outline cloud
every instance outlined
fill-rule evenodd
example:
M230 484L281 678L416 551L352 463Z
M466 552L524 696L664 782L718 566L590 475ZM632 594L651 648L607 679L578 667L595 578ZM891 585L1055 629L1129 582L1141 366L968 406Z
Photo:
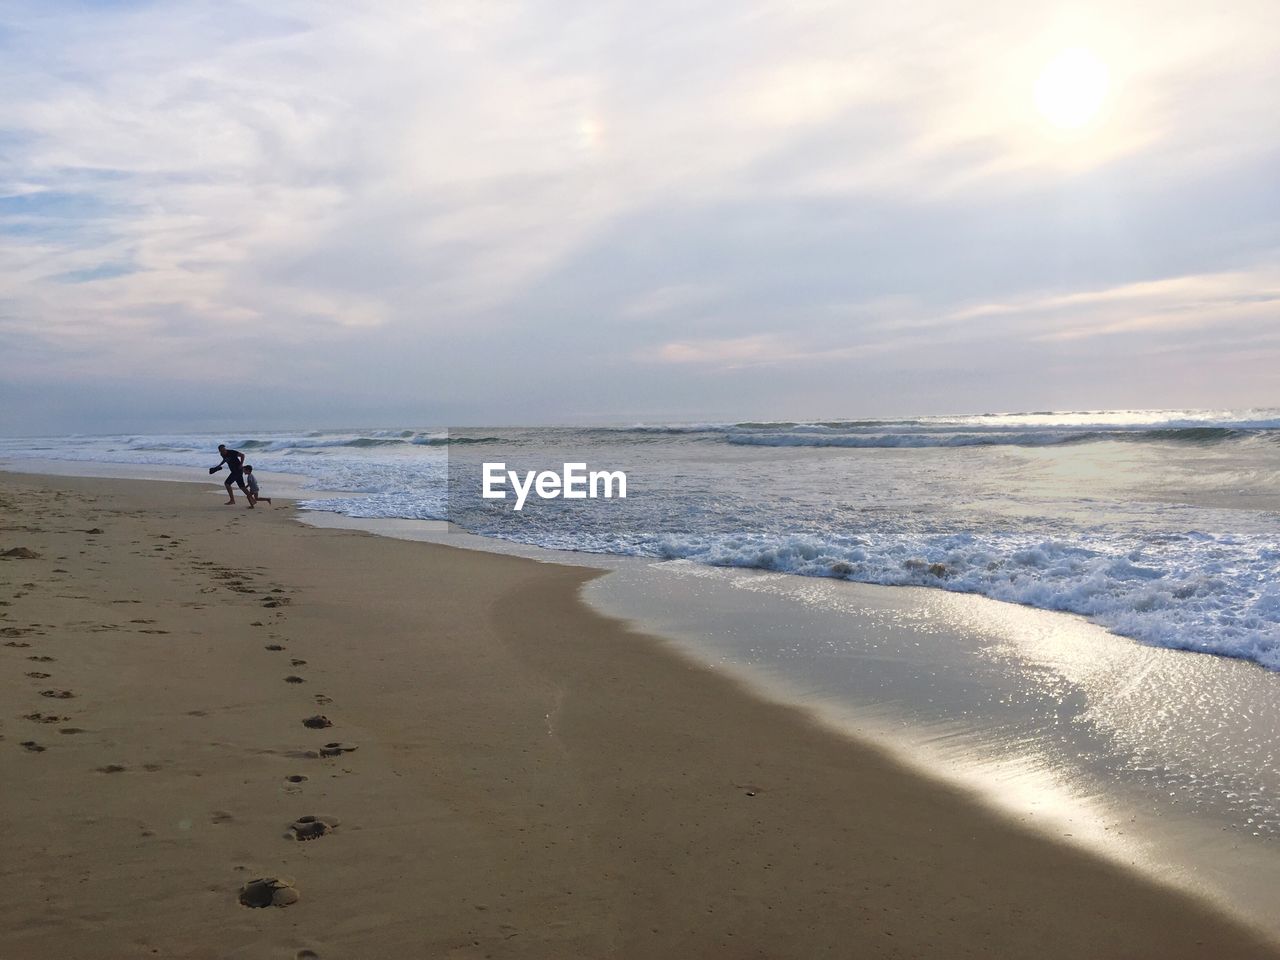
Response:
M677 365L693 365L724 369L738 369L757 366L832 363L865 358L903 345L894 341L838 346L812 336L778 333L732 338L671 341L638 353L638 360Z
M737 366L762 363L774 363L793 356L782 344L780 338L772 335L754 335L748 337L669 342L658 347L653 353L653 359L672 364L705 364L721 366Z
M1081 340L1125 333L1145 333L1150 336L1225 325L1256 325L1260 332L1280 321L1280 271L1270 262L1250 270L1174 277L1091 290L964 308L942 319L938 326L1000 320L1025 328L1034 327L1033 339L1047 341Z
M1068 346L1077 351L1094 341L1139 340L1142 354L1200 360L1204 350L1246 352L1251 347L1255 358L1275 355L1280 345L1280 272L1270 261L1251 270L1175 277L1065 294L1043 293L1009 301L980 303L937 314L921 301L904 298L846 304L811 319L804 328L778 329L738 337L677 339L636 351L638 361L719 370L782 365L812 368L821 364L851 365L877 357L915 358L922 364L960 355L952 351L977 347L999 354L1057 351Z
M1280 245L1280 201L1273 186L1280 131L1267 121L1280 72L1280 13L1244 2L1125 7L1086 1L1064 15L1056 5L986 0L962 8L937 0L902 6L707 0L559 9L505 2L334 4L287 0L274 4L180 0L56 8L38 2L6 4L0 20L0 378L117 391L158 372L204 384L263 377L301 395L319 378L354 403L370 389L425 410L459 402L492 417L549 378L606 379L624 417L649 390L678 398L692 416L714 400L691 379L701 370L802 370L835 397L850 371L897 356L902 377L930 369L939 343L991 343L1003 335L1045 349L1140 334L1164 351L1197 328L1265 326L1271 305L1248 297L1276 284L1257 264ZM1118 86L1098 127L1076 140L1054 135L1034 112L1031 90L1038 70L1059 47L1088 44L1110 63ZM557 399L548 393L540 415L554 417Z

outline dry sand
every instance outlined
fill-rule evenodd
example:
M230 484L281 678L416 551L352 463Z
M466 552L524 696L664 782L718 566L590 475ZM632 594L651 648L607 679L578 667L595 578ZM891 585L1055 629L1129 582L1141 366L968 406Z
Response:
M589 571L295 524L289 508L232 509L208 486L0 475L0 552L23 547L39 555L0 560L0 784L0 959L132 957L391 958L816 957L1267 958L1280 952L1203 904L1013 825L960 793L904 770L871 746L845 740L684 660L665 645L591 612L576 597ZM289 906L253 909L238 902L243 883L281 877L300 898ZM321 757L329 741L359 748ZM332 727L308 728L312 715L325 715Z

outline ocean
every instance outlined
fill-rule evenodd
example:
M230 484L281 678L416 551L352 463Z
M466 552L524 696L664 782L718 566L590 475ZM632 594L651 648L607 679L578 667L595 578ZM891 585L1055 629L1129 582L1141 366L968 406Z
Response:
M316 493L302 508L361 518L445 519L476 535L561 550L667 559L895 586L925 586L1083 616L1114 634L1156 646L1247 660L1280 671L1280 409L1227 410L1036 412L886 419L645 424L611 427L380 428L211 434L87 436L0 439L0 457L189 466L201 478L223 440L248 455L270 492L271 473L298 474ZM559 469L564 462L586 462L591 469L624 470L628 479L627 499L530 500L522 512L480 495L480 464L498 460L512 469Z

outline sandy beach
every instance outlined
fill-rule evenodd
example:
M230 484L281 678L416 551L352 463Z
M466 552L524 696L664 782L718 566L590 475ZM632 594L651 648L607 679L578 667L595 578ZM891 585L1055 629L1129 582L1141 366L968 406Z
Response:
M350 957L822 957L1269 958L1280 949L1209 905L1009 822L957 790L907 771L878 750L819 727L798 711L754 698L728 678L691 663L666 644L592 612L577 596L594 571L296 524L285 501L252 511L224 506L214 485L0 475L0 673L5 709L0 719L0 959L163 957L345 958ZM242 906L264 895L254 879L280 880L264 893L281 906Z

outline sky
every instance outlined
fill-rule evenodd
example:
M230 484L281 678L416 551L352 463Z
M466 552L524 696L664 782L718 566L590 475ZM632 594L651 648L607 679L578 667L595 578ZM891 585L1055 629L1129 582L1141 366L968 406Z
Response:
M1046 3L1039 0L905 0L901 3L729 0L376 2L188 0L0 1L0 434L210 429L827 418L1020 410L1280 406L1280 5L1271 0Z

